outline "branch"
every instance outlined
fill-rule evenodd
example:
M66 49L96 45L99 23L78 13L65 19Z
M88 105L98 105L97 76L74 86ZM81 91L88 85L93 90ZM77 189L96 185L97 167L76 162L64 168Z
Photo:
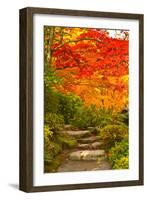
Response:
M51 50L54 51L55 51L60 48L66 44L74 42L78 42L82 41L87 40L98 42L103 44L103 42L102 41L98 39L88 38L80 38L82 39L68 41L61 44L57 47Z
M74 68L75 66L70 67L72 66L68 67L70 66L62 66L64 67L59 67L55 69L58 70L62 70L68 68Z

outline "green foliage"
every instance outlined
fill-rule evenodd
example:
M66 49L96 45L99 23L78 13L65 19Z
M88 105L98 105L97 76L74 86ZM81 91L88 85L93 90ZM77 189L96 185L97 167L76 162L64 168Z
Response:
M45 143L44 148L44 159L45 163L46 163L48 164L53 162L56 156L57 155L61 152L62 148L61 148L60 144L59 144L54 141L50 141L44 140L44 145Z
M72 121L72 124L77 127L82 128L86 128L90 126L92 126L93 122L92 124L93 120L97 119L95 117L95 112L93 112L94 110L92 106L91 107L87 107L83 106L79 108L75 114L75 115Z
M59 100L58 97L58 93L57 91L53 89L56 85L62 84L62 80L61 77L57 76L55 70L55 69L50 66L49 65L49 64L45 62L45 64L44 69L45 67L44 74L44 109L45 113L50 112L52 112L57 113L58 109Z
M129 115L127 110L126 112L120 113L119 113L116 115L116 119L118 124L123 124L128 125L129 121Z
M55 165L56 167L59 166L54 164L57 164L56 160L56 156L60 153L62 149L62 146L59 142L58 144L57 138L59 133L58 132L61 126L63 125L64 121L63 116L55 114L56 113L47 113L45 116L44 134L44 160L45 166L47 165L51 165L54 169Z
M65 95L63 94L59 94L59 110L58 112L64 116L65 123L68 123L66 124L70 123L70 122L74 117L74 116L77 111L82 105L83 104L81 98L71 93Z
M122 157L118 160L116 160L115 165L114 163L113 169L128 169L129 168L129 164L128 157Z
M129 147L128 140L124 139L126 140L122 140L121 142L115 144L115 146L111 148L108 152L108 158L112 165L113 169L127 169L128 167L128 156L129 152L128 154Z
M45 114L49 112L58 114L63 115L65 123L67 124L70 123L71 119L73 119L74 116L78 109L82 106L83 102L82 102L81 98L71 93L65 94L64 94L57 92L54 88L54 90L48 87L48 89L46 86L45 91L45 97L44 95L45 100L44 111L45 109Z
M44 120L46 125L47 124L50 128L50 130L55 131L55 132L59 130L60 130L64 123L64 119L62 115L54 113L48 113L46 114Z
M108 148L109 148L115 145L116 142L119 142L125 138L129 137L128 136L128 127L124 125L109 125L105 126L105 127L101 129L99 136L100 140L103 142L105 147Z
M57 155L61 150L61 146L57 143L55 143L54 139L55 141L55 139L53 130L52 132L50 128L48 125L45 125L44 128L44 158L45 162L52 162L52 159L53 161L55 155Z
M63 149L68 148L72 148L76 146L77 145L77 141L73 138L70 136L59 131L59 123L63 122L63 117L60 118L60 117L55 114L50 115L51 113L47 115L46 119L46 123L44 126L44 156L45 172L49 172L56 171L56 170L60 164L61 160L59 155L60 155ZM54 119L57 119L52 122L56 124L51 124L50 117L54 115ZM49 125L53 125L50 129ZM56 123L57 121L57 125Z
M63 148L72 148L76 146L77 144L77 140L73 138L72 137L65 134L61 134L57 136L59 137L57 138L59 143L61 144Z
M60 158L61 157L57 155L53 160L52 158L50 162L45 162L47 161L44 162L45 164L44 172L46 173L51 172L56 172L56 171L60 165L62 161Z
M44 136L45 140L53 138L53 131L50 130L49 126L45 125L44 126Z
M58 84L61 83L61 78L56 75L55 69L52 68L47 65L47 67L45 64L46 71L45 69L44 76L44 83L47 88L52 88L50 87Z
M112 110L106 109L98 109L97 108L96 113L95 125L99 126L101 128L109 124L111 124L115 123L114 121L113 114Z
M92 105L88 107L84 106L80 107L77 111L72 122L73 125L78 127L80 128L84 128L98 126L100 128L108 124L111 124L113 121L112 116L112 112L109 110L101 109L97 109L96 106Z
M45 114L49 112L52 113L57 113L58 111L59 106L59 102L58 93L57 93L51 89L49 88L45 88L44 91L44 108Z

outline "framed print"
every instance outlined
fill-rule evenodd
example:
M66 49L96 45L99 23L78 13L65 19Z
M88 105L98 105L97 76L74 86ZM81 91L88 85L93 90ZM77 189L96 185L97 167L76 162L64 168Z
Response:
M35 192L78 189L143 185L143 70L143 14L118 13L74 10L69 10L42 8L29 8L20 9L20 190L27 192Z

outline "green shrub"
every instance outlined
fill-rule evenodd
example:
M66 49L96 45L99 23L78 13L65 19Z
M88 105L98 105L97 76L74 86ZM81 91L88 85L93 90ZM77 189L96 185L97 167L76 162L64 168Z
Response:
M61 130L59 129L63 126L64 122L64 119L62 115L53 113L47 113L45 116L44 120L45 124L46 124L51 128L49 129L55 132L59 130Z
M45 114L50 113L54 113L62 115L66 124L70 123L70 120L73 119L73 118L79 107L81 107L83 103L80 97L75 95L76 94L69 93L65 94L61 93L50 87L45 87L44 92L44 100L45 104L44 106Z
M113 124L114 123L114 119L113 115L114 115L112 111L113 110L105 109L97 109L96 112L96 123L100 128L104 128L103 127L109 124Z
M60 166L63 160L63 158L59 155L57 155L52 161L48 163L49 162L45 162L44 169L44 173L48 173L51 172L52 173L57 171L59 166Z
M55 156L56 155L61 151L61 147L60 144L56 143L54 140L54 132L50 130L49 126L47 125L45 125L44 128L44 161L47 163L52 162Z
M105 127L101 129L99 136L100 140L103 142L105 147L108 148L109 148L115 145L116 142L119 142L125 138L129 137L128 136L128 127L124 125L109 125L105 126Z
M44 72L44 112L45 114L49 112L53 113L57 113L58 112L59 102L58 93L55 89L55 86L61 84L62 84L62 78L58 76L57 75L55 69L50 66L49 68L49 63L45 61Z
M128 140L125 139L120 142L115 144L115 146L111 148L108 152L108 158L112 165L112 168L115 169L124 169L128 168L128 163L129 147Z
M123 124L128 125L129 121L129 117L128 110L127 112L119 113L116 115L116 120L118 124Z
M84 129L90 126L91 126L91 121L92 117L91 114L92 114L89 109L83 106L79 108L75 114L74 118L71 120L71 122L73 126L78 127Z
M44 125L44 136L45 140L51 139L53 136L53 131L51 131L49 126L48 125Z
M83 104L81 98L71 93L69 93L65 95L63 94L59 94L59 106L58 113L62 114L64 117L64 119L66 124L70 123L71 119L73 119L75 114L77 111L82 105Z
M60 165L60 159L58 159L58 156L62 149L61 143L60 145L57 141L56 143L56 138L54 132L50 130L49 126L47 125L45 125L44 128L44 172L55 172Z
M49 164L53 162L58 154L62 151L62 149L61 145L53 141L49 141L48 143L48 141L44 141L45 145L44 146L44 162L47 164Z
M62 145L62 148L72 148L76 146L77 144L77 140L71 137L72 136L68 136L65 134L59 134L57 138L58 142Z
M52 172L56 171L60 164L61 158L60 160L60 155L62 151L66 148L72 148L76 146L77 145L77 141L75 139L68 135L52 128L52 130L49 126L49 122L51 121L46 120L47 124L44 125L44 160L45 172ZM59 121L60 123L60 120Z
M84 106L80 107L77 111L74 117L74 118L71 123L75 126L79 127L80 128L97 127L101 128L109 124L113 124L114 120L113 119L113 114L111 110L99 109L97 109L95 105L92 105L88 107Z
M129 164L128 157L122 157L118 160L116 160L115 165L114 163L113 169L128 169L129 168Z
M45 114L48 113L57 113L59 108L59 102L58 93L54 91L50 88L46 88L45 86L44 91L44 110Z

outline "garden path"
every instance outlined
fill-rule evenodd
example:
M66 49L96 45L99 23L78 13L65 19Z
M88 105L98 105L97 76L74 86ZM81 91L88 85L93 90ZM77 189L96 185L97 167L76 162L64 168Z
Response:
M102 170L107 170L112 168L107 160L106 152L105 151L102 147L102 143L98 141L97 135L91 132L93 131L89 130L72 130L70 125L67 126L65 126L65 128L63 132L65 132L69 135L74 137L77 140L78 144L75 148L66 152L67 155L65 160L62 163L58 169L58 172L64 172L79 171L83 171Z

